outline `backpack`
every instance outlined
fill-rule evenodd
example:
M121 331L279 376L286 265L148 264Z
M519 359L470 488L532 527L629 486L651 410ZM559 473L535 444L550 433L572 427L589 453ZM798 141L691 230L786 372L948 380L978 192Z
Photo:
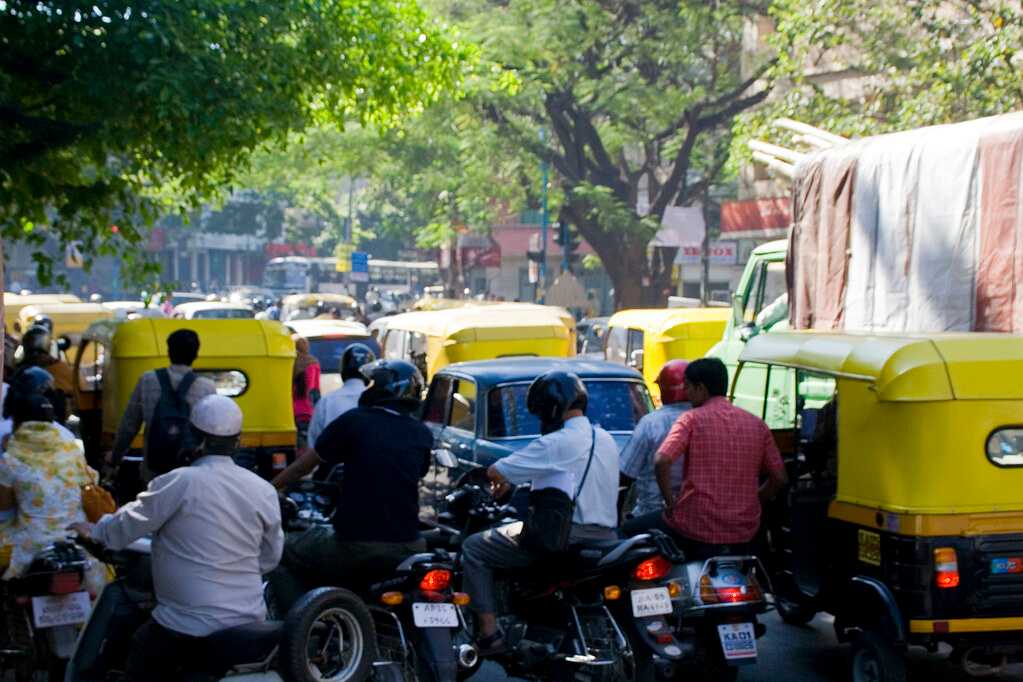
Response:
M189 425L190 407L185 398L196 377L195 372L188 372L181 380L176 390L172 386L168 369L160 369L155 372L161 387L160 397L146 430L146 465L154 476L166 473L179 466L181 452L189 448L192 440Z

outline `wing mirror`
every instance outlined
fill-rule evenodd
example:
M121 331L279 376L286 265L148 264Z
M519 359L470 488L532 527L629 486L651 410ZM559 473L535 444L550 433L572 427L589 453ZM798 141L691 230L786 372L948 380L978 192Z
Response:
M439 465L446 468L458 468L458 460L450 450L446 448L440 448L433 451L435 462Z
M71 342L69 338L65 336L61 336L57 341L57 347L60 352L65 352L71 348Z
M630 355L629 362L629 366L641 372L643 371L644 359L644 351L640 349L636 349Z
M744 343L748 341L759 333L759 330L754 322L748 322L739 327L739 337Z

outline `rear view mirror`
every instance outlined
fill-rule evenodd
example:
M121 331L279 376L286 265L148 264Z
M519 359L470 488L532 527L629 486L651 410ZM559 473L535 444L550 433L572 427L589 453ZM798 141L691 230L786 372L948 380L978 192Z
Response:
M458 468L458 460L449 449L441 448L433 451L435 462L439 465L446 468Z
M739 337L743 342L747 342L752 338L758 334L758 329L755 323L749 322L742 325L739 329Z
M65 336L61 336L57 341L57 347L60 352L65 352L71 348L71 342L69 338Z
M639 349L632 351L629 361L629 366L641 372L643 371L644 361L644 351Z

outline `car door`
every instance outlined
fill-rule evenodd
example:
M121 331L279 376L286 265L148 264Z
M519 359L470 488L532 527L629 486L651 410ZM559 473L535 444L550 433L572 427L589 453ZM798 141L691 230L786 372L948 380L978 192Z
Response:
M455 377L445 374L437 374L432 381L423 407L422 420L434 436L434 448L450 448L444 437L444 431L447 423L455 381ZM421 517L427 521L434 521L437 512L439 467L435 461L431 461L430 470L420 485L420 495Z

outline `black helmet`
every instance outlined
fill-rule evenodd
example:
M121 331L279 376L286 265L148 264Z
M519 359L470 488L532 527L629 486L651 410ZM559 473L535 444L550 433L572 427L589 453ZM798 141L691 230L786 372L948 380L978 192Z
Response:
M10 382L2 413L4 418L17 417L17 410L25 411L28 399L32 396L43 396L50 407L50 420L53 419L55 406L54 401L58 397L51 374L44 369L34 366L30 366L21 369L15 373ZM24 418L17 421L26 421Z
M346 348L343 353L339 364L342 381L346 381L353 378L359 378L366 382L366 379L360 371L361 367L373 362L377 359L375 354L370 347L361 343L353 343Z
M40 326L46 328L48 332L52 335L54 330L54 324L50 316L43 314L39 314L34 317L32 325L35 326Z
M568 409L577 408L585 412L588 400L588 393L583 383L578 376L570 372L555 370L543 374L532 382L527 392L527 410L540 419L542 433L549 433L561 427L563 415Z
M39 352L43 352L49 354L51 350L51 333L45 326L38 324L33 324L24 334L22 338L22 345L26 355Z
M403 360L387 359L376 361L363 366L360 370L363 377L372 384L363 394L360 404L371 405L384 402L403 403L405 407L413 409L418 406L424 385L423 377L417 368L411 363Z
M4 403L4 412L17 425L30 421L45 422L53 422L55 414L54 406L47 395L39 394L22 394L14 396L9 395Z

